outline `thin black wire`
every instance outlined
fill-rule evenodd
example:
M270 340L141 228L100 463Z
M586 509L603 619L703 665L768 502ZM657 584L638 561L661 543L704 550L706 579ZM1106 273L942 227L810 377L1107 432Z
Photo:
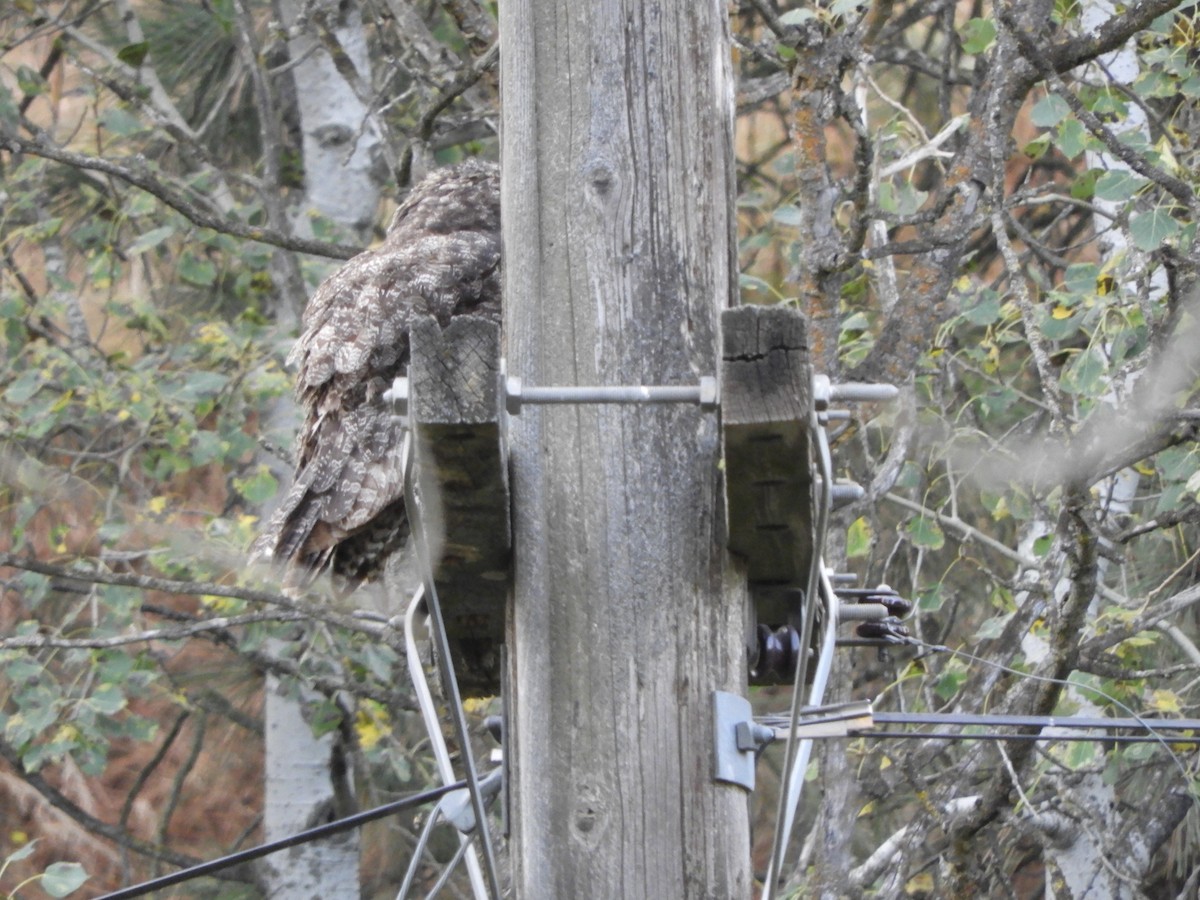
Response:
M501 898L495 853L488 823L486 805L473 755L470 750L470 737L437 591L423 523L423 512L418 501L416 488L415 437L411 427L405 436L402 450L405 500L412 540L425 586L425 600L443 679L443 688L461 749L461 756L477 825L489 891L494 900Z
M1045 741L1076 742L1091 741L1103 743L1160 743L1165 738L1154 734L1138 735L1070 733L1052 735L989 731L976 733L929 731L878 731L873 730L853 731L836 737L844 738L899 739L927 739L964 741L977 740L1006 741ZM1165 739L1171 743L1200 743L1200 736L1170 736Z
M958 650L942 644L931 644L914 637L898 639L897 643L921 647L928 653L946 653L1003 671L1016 677L1055 684L1096 694L1122 710L1145 729L1154 742L1159 744L1169 756L1185 781L1190 783L1191 777L1183 762L1170 746L1171 737L1161 734L1155 723L1169 722L1170 720L1147 719L1117 698L1098 688L1031 672L1025 672L998 662L981 657L964 650Z
M410 795L399 800L294 834L288 837L254 847L145 882L103 895L96 900L125 900L146 895L152 892L268 855L277 851L316 840L359 827L367 823L437 799L452 791L464 788L468 785L465 780Z
M800 637L800 655L793 685L789 735L786 746L771 852L763 893L764 900L773 900L791 834L785 834L784 824L787 819L790 788L796 774L792 770L799 744L795 735L807 679L809 651L814 624L817 592L823 557L823 548L831 510L833 474L831 454L826 433L814 407L810 412L810 435L815 438L817 459L821 472L820 502L816 510L816 519ZM832 608L826 606L826 615L832 615ZM819 702L820 697L809 697Z

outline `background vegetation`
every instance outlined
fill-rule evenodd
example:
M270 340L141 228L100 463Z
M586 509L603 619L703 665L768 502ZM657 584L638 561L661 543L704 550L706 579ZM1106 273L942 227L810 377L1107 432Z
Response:
M430 773L392 633L379 612L289 600L244 564L244 550L288 466L290 378L281 366L307 294L337 263L379 236L395 200L424 168L496 150L495 9L477 0L302 2L298 0L15 0L0 9L0 757L0 892L67 891L84 875L92 893L260 840L263 676L310 689L313 728L340 735L355 762L357 802L371 806L426 783ZM916 647L841 652L833 698L879 697L879 709L1194 716L1197 699L1197 389L1196 276L1197 18L1180 0L1061 0L784 3L750 0L730 5L738 61L742 301L796 303L810 315L814 363L834 377L892 381L904 389L901 404L837 431L838 470L868 487L866 498L840 512L830 562L914 597ZM1198 887L1195 755L1187 745L830 741L813 769L793 885L803 896L1194 896ZM376 826L362 859L364 893L386 892L411 851L408 821ZM318 121L308 101L337 89L350 123ZM212 892L259 894L262 874L234 869Z

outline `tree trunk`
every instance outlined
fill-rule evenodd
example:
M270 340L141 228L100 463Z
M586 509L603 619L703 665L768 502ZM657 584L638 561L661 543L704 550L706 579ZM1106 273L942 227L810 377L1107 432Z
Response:
M360 238L366 235L379 203L379 185L371 178L370 151L379 138L364 122L369 112L331 60L309 34L298 34L289 44L290 57L302 61L292 72L303 139L305 174L305 196L295 213L295 231L311 235L310 212L330 218ZM353 795L337 731L315 738L304 714L304 701L315 696L309 691L288 692L277 677L268 675L266 689L266 777L264 829L269 840L282 838L354 811L345 808ZM279 900L359 896L359 838L356 832L339 838L300 845L265 861L270 896ZM348 4L341 21L327 23L353 66L365 76L367 72L366 39L356 4ZM279 8L286 25L295 25L304 5L300 0L280 0Z
M649 407L526 407L512 420L510 444L514 517L514 595L509 617L510 767L514 881L517 897L746 897L751 893L747 799L743 789L713 782L712 691L745 692L744 582L727 555L717 415L693 404ZM724 5L713 0L603 0L586 6L566 0L516 0L501 5L505 294L509 373L530 385L694 384L719 365L718 312L736 298L730 47Z

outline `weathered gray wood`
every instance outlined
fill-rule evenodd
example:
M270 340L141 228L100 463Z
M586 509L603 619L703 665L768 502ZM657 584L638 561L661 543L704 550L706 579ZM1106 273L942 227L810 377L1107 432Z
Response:
M511 729L508 733L514 886L517 898L725 898L750 896L748 804L742 788L713 782L711 692L745 690L744 582L727 554L717 415L690 405L641 408L590 406L526 408L510 424L515 580L509 627ZM509 371L529 385L693 384L719 366L718 313L736 297L731 71L725 4L716 0L508 0L500 4L505 325Z
M812 395L805 320L798 309L748 306L725 311L722 316L723 352L721 383L723 433L731 549L745 559L759 622L775 626L788 623L795 604L785 592L755 589L759 585L783 585L805 588L812 555L813 503L809 430Z
M410 418L417 440L419 487L424 502L434 564L434 575L459 686L466 697L498 693L511 542L507 472L501 437L500 348L498 324L476 317L457 317L443 330L432 317L421 317L411 327Z

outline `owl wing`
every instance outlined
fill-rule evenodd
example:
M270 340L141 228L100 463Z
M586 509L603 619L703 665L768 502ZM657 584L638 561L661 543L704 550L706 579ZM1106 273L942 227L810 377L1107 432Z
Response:
M353 585L376 574L390 554L407 542L408 530L400 452L403 435L398 418L382 395L409 364L409 326L416 315L434 315L444 324L454 315L473 312L499 319L499 229L430 229L427 220L399 217L383 246L353 259L319 288L306 309L303 333L288 358L298 369L296 393L305 415L298 439L297 471L292 485L252 549L252 554L287 566L285 585L303 587L327 567Z

